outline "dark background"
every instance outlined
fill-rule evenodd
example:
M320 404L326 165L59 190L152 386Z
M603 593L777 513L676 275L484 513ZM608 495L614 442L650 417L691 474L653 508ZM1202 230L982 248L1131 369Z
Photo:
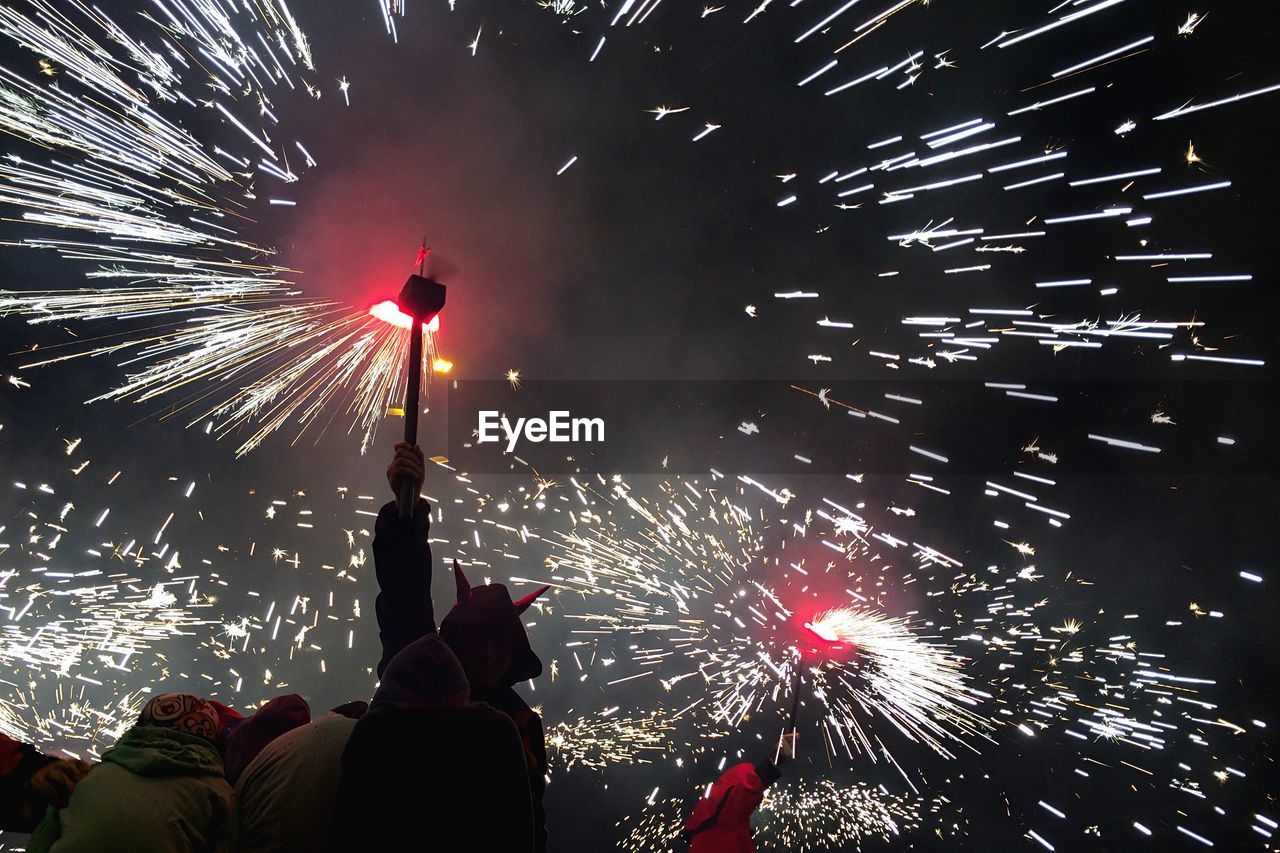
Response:
M1048 584L1063 615L1142 612L1143 638L1191 673L1217 679L1214 696L1229 720L1269 719L1277 699L1273 579L1275 387L1272 370L1169 363L1166 351L1146 342L1109 341L1103 351L1061 352L1010 338L975 363L890 371L866 349L913 355L927 350L899 320L913 314L962 316L971 305L1031 305L1058 318L1204 319L1203 341L1227 354L1274 359L1275 94L1165 122L1149 119L1188 100L1206 101L1277 82L1272 5L1219 3L1191 38L1169 38L1189 9L1133 1L1009 49L976 49L997 33L1040 20L1043 10L1015 2L914 6L840 57L840 68L797 90L870 8L853 10L829 36L792 43L827 6L776 4L747 26L745 6L703 17L696 6L663 4L642 27L607 29L612 9L563 20L529 3L411 7L393 47L372 4L304 4L294 10L313 43L324 95L317 103L298 97L277 110L320 163L301 183L265 192L297 199L297 209L261 207L248 237L277 249L306 292L363 305L398 289L421 235L454 265L441 342L461 378L498 379L508 368L534 379L782 379L824 388L866 380L938 383L929 404L893 431L860 422L832 439L829 414L809 398L779 407L744 398L680 425L689 437L733 435L742 472L768 470L763 456L809 455L826 474L788 477L800 506L861 496L887 521L887 506L913 506L918 516L892 521L979 567L1009 559L1001 538L1034 540L1043 573L1088 575L1094 587ZM206 551L260 520L264 494L306 488L329 518L345 518L332 484L379 496L383 450L362 459L342 431L294 448L282 434L245 460L174 421L156 422L164 406L78 406L121 375L101 359L24 375L36 388L0 390L0 467L5 481L60 462L55 437L87 435L103 455L128 462L127 491L112 498L149 530L167 514L166 476L212 482L203 520L188 517L189 549ZM1247 815L1273 806L1275 746L1266 732L1220 742L1214 756L1249 773L1199 802L1181 803L1163 779L1099 773L1089 784L1072 775L1076 742L999 733L1001 745L951 763L912 753L925 779L940 781L967 823L968 850L1025 849L1027 826L1056 837L1060 849L1138 849L1133 819L1160 829L1151 849L1196 845L1171 829L1175 809L1196 808L1185 824L1232 850L1258 843ZM889 188L960 175L1060 145L1071 150L1063 169L1073 178L1157 165L1165 172L1138 185L1141 192L1230 178L1230 190L1139 206L1156 218L1151 229L1128 229L1114 220L1059 227L1018 255L904 250L884 237L948 218L993 233L1029 230L1026 220L1128 202L1118 187L1000 189L1003 177L1041 174L1023 169L891 205L839 211L816 181L828 172L874 162L865 145L897 134L911 137L980 115L999 125L977 141L1019 134L1024 142L971 161L883 178ZM705 761L677 776L664 764L558 775L548 793L549 822L559 850L605 850L620 816L635 811L654 786L681 793L714 776ZM1045 450L1066 450L1052 502L1074 516L1061 530L1019 516L1012 532L993 531L980 475L1022 464L1020 445L1038 438ZM843 476L845 443L868 442L910 470L925 470L904 449L913 442L956 459L947 497L874 474L856 491ZM949 406L942 379L1072 383L1073 395L1048 409L999 401L986 410ZM1167 285L1164 270L1108 260L1111 253L1212 250L1211 271L1254 273L1245 285ZM950 51L956 71L930 71L899 92L900 75L826 98L827 87L915 50ZM3 287L78 287L83 270L53 256L4 250ZM1054 70L1153 32L1151 53L1027 92ZM291 682L319 708L368 688L368 674L350 661L313 685ZM1088 446L1088 430L1172 445L1161 463ZM31 330L10 317L0 322L5 352L65 339L60 329ZM227 572L283 594L306 582L248 560ZM1036 292L1031 281L1082 277L1115 282L1121 293L1105 302L1093 290ZM829 768L810 755L796 775L896 782L860 766ZM1099 93L1011 119L1006 111L1087 85ZM589 702L567 682L543 694L545 716ZM1258 465L1250 471L1214 440L1230 434ZM1066 826L1047 822L1036 800L1072 807ZM952 849L965 839L924 836L898 843ZM819 290L819 302L773 300L774 291ZM534 643L553 650L563 638L542 619ZM983 275L945 276L942 268L992 262ZM1203 173L1181 159L1189 139L1209 164ZM0 505L15 530L29 495ZM648 470L663 447L635 447L638 470ZM205 115L191 115L192 129L232 138ZM1196 621L1187 610L1193 600L1228 616ZM745 419L762 425L754 444L733 432ZM1152 426L1149 413L1164 405L1178 427ZM814 326L824 316L856 323L852 332ZM699 143L689 142L707 120L724 126ZM349 109L328 78L351 80ZM648 108L691 106L656 123ZM610 37L594 64L585 62L604 31ZM437 535L462 540L466 532L445 522ZM1261 587L1239 579L1241 568L1266 576ZM1138 127L1122 139L1111 130L1130 117ZM1256 382L1257 406L1233 383ZM1182 631L1161 628L1167 618L1195 623ZM384 448L400 424L390 420L379 439ZM375 592L366 573L359 590L368 603ZM832 354L830 364L810 365L809 353ZM1203 815L1215 803L1228 812L1222 820ZM1102 825L1102 841L1083 835L1090 824ZM476 56L465 46L484 25Z

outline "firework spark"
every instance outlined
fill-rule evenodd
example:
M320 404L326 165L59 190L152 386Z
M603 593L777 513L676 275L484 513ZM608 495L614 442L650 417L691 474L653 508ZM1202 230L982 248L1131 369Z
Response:
M891 795L865 784L842 786L828 780L814 782L781 782L769 788L759 809L761 826L752 839L760 850L808 851L813 850L861 850L864 841L889 841L918 829L921 822L921 808L918 802ZM683 798L673 797L654 801L636 816L625 820L621 827L625 834L618 845L630 853L657 853L670 850L679 844L685 817L692 805Z
M1165 212L1186 204L1226 204L1249 184L1243 168L1210 183L1170 178L1175 168L1206 167L1178 120L1205 110L1243 115L1280 89L1264 77L1205 92L1196 61L1156 85L1143 62L1214 37L1201 12L1164 18L1147 33L1122 28L1115 0L1055 7L1036 20L994 21L978 42L937 22L938 4L903 2L864 18L763 1L734 19L716 15L706 24L777 33L809 53L786 113L789 122L840 97L867 116L901 115L900 126L823 124L822 147L806 160L802 131L788 163L755 149L741 173L766 200L764 216L817 217L799 230L829 241L846 227L921 266L888 262L867 272L865 284L899 283L932 271L965 289L905 290L888 320L851 311L846 277L831 287L821 277L732 298L751 317L785 318L793 310L818 339L796 335L800 364L825 373L805 395L815 417L898 432L915 500L882 499L860 472L816 496L801 483L755 473L647 485L581 474L562 483L535 476L488 491L460 470L438 486L436 535L500 579L551 582L558 592L544 619L572 631L549 668L572 709L547 730L565 772L654 765L690 794L659 799L627 836L634 849L668 849L682 813L733 751L726 742L781 723L797 675L816 766L876 765L913 794L806 779L775 789L764 807L766 849L853 846L940 822L932 794L963 795L964 784L924 770L930 760L962 770L967 753L1046 744L1080 789L1114 792L1106 807L1122 813L1131 793L1158 789L1169 813L1129 815L1133 833L1211 844L1210 820L1248 821L1219 794L1255 772L1240 744L1267 725L1222 706L1215 678L1167 656L1166 639L1222 622L1225 613L1201 595L1175 613L1125 612L1086 595L1095 584L1052 541L1082 520L1061 480L1080 450L1046 439L1004 448L1017 463L970 490L953 475L958 457L925 415L939 398L904 394L840 403L833 376L980 367L992 400L1070 415L1071 397L996 372L1008 352L1029 349L1060 360L1167 351L1172 369L1266 367L1240 334L1166 300L1168 290L1256 281L1204 228L1180 235ZM33 342L22 354L28 368L88 357L117 359L126 378L94 399L150 403L252 450L276 430L317 431L342 406L366 448L382 415L396 406L408 332L393 314L307 297L252 234L258 210L294 206L272 188L302 181L317 162L279 119L322 95L306 36L281 0L234 6L158 0L143 14L114 19L94 5L33 0L0 12L0 33L24 52L26 73L0 67L0 128L23 143L0 160L0 199L18 235L6 242L85 266L91 289L0 292L0 315L27 319ZM340 665L356 672L373 498L342 486L314 499L283 487L254 507L252 534L200 554L195 515L162 511L134 532L143 510L91 503L82 482L120 467L54 441L57 475L15 471L10 501L23 509L0 522L0 660L15 677L0 706L4 732L92 755L120 732L154 683L172 673L209 683L208 693L252 702ZM711 88L656 95L687 107L656 107L645 129L707 151L733 134L749 149L755 115L774 120L767 101L744 86L750 110ZM1196 414L1162 405L1128 421L1080 431L1078 443L1137 458L1168 458ZM542 5L591 37L573 48L584 69L671 4L626 2L609 9L550 0ZM1026 802L1025 838L1047 847L1099 833L1062 798ZM985 501L1003 544L919 533L951 507ZM976 69L1002 80L978 114L940 92ZM220 576L233 557L285 584L289 592L268 594ZM758 413L729 413L727 420L768 450L784 443ZM588 178L605 158L571 156L555 174ZM1073 37L1070 56L1028 56L1056 35ZM65 324L85 324L91 335L50 346L46 336ZM404 3L378 0L387 33L395 38ZM5 394L29 395L33 373L7 374ZM1216 424L1206 440L1220 450L1236 445L1235 431ZM187 642L197 649L184 673L166 655ZM1270 839L1277 822L1258 812L1247 829ZM829 472L813 447L785 449ZM1230 147L1215 141L1214 164L1225 169Z

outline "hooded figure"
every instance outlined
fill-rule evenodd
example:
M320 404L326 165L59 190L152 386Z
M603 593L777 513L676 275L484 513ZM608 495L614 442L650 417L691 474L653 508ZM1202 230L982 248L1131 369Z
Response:
M527 853L533 849L533 817L523 751L515 727L505 714L469 698L471 690L460 662L437 634L430 633L411 643L391 659L366 714L355 724L342 757L342 773L334 808L333 847L334 851L460 849ZM457 844L441 844L441 836L455 837Z
M203 853L225 849L225 829L233 792L224 775L223 763L214 742L218 729L218 713L208 702L190 694L172 693L154 697L144 709L137 724L123 735L76 787L67 806L60 810L50 809L28 844L29 853L138 853Z
M707 796L701 799L686 822L684 835L691 840L690 853L755 853L756 848L752 839L750 820L752 814L762 801L764 790L780 777L780 771L771 761L763 760L754 764L746 762L732 766L718 779Z
M548 587L544 586L514 603L505 586L498 583L472 588L455 559L453 566L458 601L441 623L440 635L457 656L467 674L473 700L482 701L506 714L513 722L520 735L533 805L535 850L541 853L546 850L547 838L543 800L546 784L547 760L542 718L512 689L516 683L534 679L542 673L542 663L532 649L520 617Z
M310 721L310 706L299 694L288 694L275 697L262 706L251 716L240 721L227 733L225 741L224 763L227 780L234 786L245 769L266 746L282 735Z
M457 602L440 626L440 635L462 665L469 688L469 699L498 709L516 724L527 769L527 784L532 796L535 850L541 853L547 846L542 794L545 790L546 752L541 718L510 688L516 683L539 676L543 665L532 649L519 617L548 586L514 603L505 586L498 584L472 588L455 561L454 568ZM419 497L411 519L400 518L396 500L383 505L376 520L373 550L380 592L375 602L383 653L376 670L382 681L381 694L391 687L401 699L420 682L410 679L393 688L388 681L392 661L408 646L436 632L430 589L432 556L429 546L431 504Z

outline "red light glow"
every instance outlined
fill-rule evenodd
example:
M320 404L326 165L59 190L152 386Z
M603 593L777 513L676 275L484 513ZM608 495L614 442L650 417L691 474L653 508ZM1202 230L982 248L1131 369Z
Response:
M372 306L369 311L370 315L389 324L405 329L412 328L413 318L409 315L402 312L394 300L385 300ZM426 325L426 329L431 332L437 332L440 327L440 319L437 313Z
M831 644L840 642L840 637L828 627L820 622L816 623L806 621L803 626L814 636L823 642Z

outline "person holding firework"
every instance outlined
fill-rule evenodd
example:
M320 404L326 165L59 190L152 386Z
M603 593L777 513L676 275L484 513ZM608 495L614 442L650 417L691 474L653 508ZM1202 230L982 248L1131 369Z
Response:
M727 769L698 803L685 823L683 837L690 842L689 853L755 853L756 848L752 839L751 816L763 800L764 791L781 777L780 765L794 756L796 734L793 728L783 737L776 758L763 757L755 762L742 762Z
M495 708L487 699L508 699L511 683L540 675L542 665L530 648L518 615L533 600L516 605L501 584L470 588L455 561L458 601L437 633L431 597L430 505L419 496L425 473L425 461L421 448L399 441L386 475L395 499L381 508L375 528L374 557L380 590L375 606L383 652L376 669L381 681L367 712L355 726L344 753L335 819L335 849L375 849L398 846L424 825L445 824L459 828L472 847L517 852L543 849L542 821L535 826L528 744L517 727L529 728L505 707ZM408 514L399 503L409 494L416 503ZM424 834L422 847L433 846Z

